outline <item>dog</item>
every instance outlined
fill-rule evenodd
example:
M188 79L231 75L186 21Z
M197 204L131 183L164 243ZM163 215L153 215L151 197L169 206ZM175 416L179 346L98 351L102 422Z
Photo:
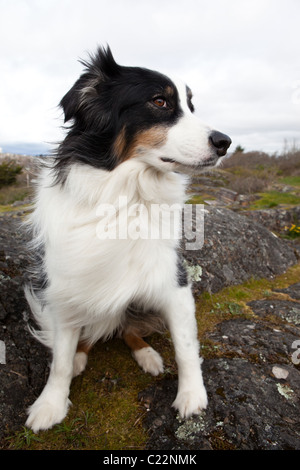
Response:
M146 68L118 65L109 46L100 48L83 63L84 69L79 79L61 100L65 123L69 123L65 138L41 168L37 184L34 207L28 221L32 234L32 252L37 257L31 284L25 287L26 297L38 327L31 332L52 351L52 361L48 380L41 394L29 409L26 425L36 432L50 428L64 419L68 411L71 379L85 370L89 349L100 339L105 340L117 334L123 338L140 367L154 376L164 371L162 357L143 339L152 332L167 326L173 341L178 372L178 391L173 405L184 419L207 407L207 395L202 376L194 302L190 282L179 254L180 237L156 237L128 236L129 222L134 225L138 220L140 232L148 223L148 228L157 229L158 219L156 212L150 218L151 208L164 205L164 215L174 216L176 233L180 229L180 223L175 216L174 206L182 208L187 196L188 175L215 166L226 153L231 143L229 136L205 126L195 115L191 89L182 82ZM145 210L132 211L132 207Z

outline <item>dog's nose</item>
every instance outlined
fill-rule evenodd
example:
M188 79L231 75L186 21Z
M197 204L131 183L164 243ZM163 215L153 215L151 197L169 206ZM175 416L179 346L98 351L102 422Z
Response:
M217 155L221 157L225 155L228 149L232 142L229 136L218 131L212 131L209 137L211 144L215 147Z

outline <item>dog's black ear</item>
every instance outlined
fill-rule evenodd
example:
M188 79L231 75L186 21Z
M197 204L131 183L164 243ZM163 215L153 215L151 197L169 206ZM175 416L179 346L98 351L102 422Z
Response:
M101 84L109 78L112 78L119 74L121 67L115 62L111 50L108 45L106 49L99 47L95 55L90 57L90 61L79 61L84 65L86 70L76 82L66 95L61 100L60 105L63 109L66 122L75 117L83 106L87 104L101 93Z
M112 78L120 73L122 67L117 64L114 58L109 46L105 49L99 46L95 56L91 57L91 61L88 65L88 70L96 70L100 74L102 74L103 78Z

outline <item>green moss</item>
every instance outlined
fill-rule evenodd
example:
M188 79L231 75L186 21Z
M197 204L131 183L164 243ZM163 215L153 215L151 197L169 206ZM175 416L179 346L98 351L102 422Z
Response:
M19 212L20 210L20 206L5 205L1 205L0 203L0 214L3 214L9 212ZM32 207L29 205L25 205L25 204L21 206L21 210L24 211L25 209L28 210Z
M195 195L191 196L191 198L186 201L186 204L205 204L205 200L207 199L212 200L216 199L215 198L209 195L202 194L200 195Z
M10 205L0 205L0 213L2 213L11 212L13 209L14 208Z
M300 187L300 176L287 176L285 177L279 178L279 180L278 181L282 183L287 185L296 187Z
M10 448L18 449L22 449L29 448L32 444L34 442L42 442L42 438L41 440L36 434L34 434L32 430L27 428L28 427L23 426L20 431L16 432L13 440L10 446Z
M204 336L205 332L210 331L214 328L216 324L224 320L229 319L236 315L242 316L250 319L254 317L253 312L247 304L253 300L259 300L267 297L268 299L285 297L285 294L273 292L274 289L278 289L285 288L294 283L299 282L300 272L300 263L292 267L285 273L273 279L252 279L240 285L228 287L214 294L210 294L206 292L197 297L196 306L199 334L200 338ZM203 351L212 353L213 344L209 344L209 348Z
M300 196L295 195L290 193L284 193L276 191L271 191L263 193L259 193L260 199L256 200L250 207L250 209L260 209L276 207L281 204L290 206L291 205L296 205L300 204Z

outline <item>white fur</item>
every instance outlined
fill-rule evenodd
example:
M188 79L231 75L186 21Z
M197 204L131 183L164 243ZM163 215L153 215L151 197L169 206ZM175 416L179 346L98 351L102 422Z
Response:
M184 83L177 79L173 80L176 84L180 99L180 105L184 112L183 116L176 125L171 127L168 132L166 144L160 150L165 153L165 157L172 155L172 158L183 165L185 169L190 166L192 168L211 159L217 160L216 155L213 148L208 148L208 138L211 131L210 127L202 123L188 108L186 97L186 87Z
M143 372L148 372L156 377L159 373L163 373L164 368L163 367L163 361L161 357L153 348L149 346L135 351L133 351L133 356L137 362L140 367L145 371Z
M82 351L76 353L74 358L73 365L73 377L75 377L81 374L85 369L87 362L88 357L86 353Z
M184 418L206 407L207 397L202 378L194 303L190 287L179 287L177 281L177 238L163 239L98 239L97 232L99 221L99 203L117 206L120 196L127 197L128 205L141 204L150 210L152 204L183 204L185 200L186 177L176 173L176 164L163 162L161 156L175 158L184 166L194 165L211 157L211 151L208 145L208 131L183 104L185 114L168 132L166 142L159 148L139 147L139 155L122 163L110 172L84 165L72 165L64 186L53 184L53 175L50 169L44 169L40 177L35 208L31 218L37 245L42 244L45 249L44 266L49 282L40 300L27 288L26 295L42 331L36 333L37 337L53 351L53 361L48 381L43 392L30 409L27 424L36 432L41 429L46 429L61 421L66 416L69 404L68 396L72 376L81 373L86 364L86 354L75 354L79 338L93 343L101 338L109 338L122 324L126 307L133 302L161 312L170 330L174 344L179 377L178 394L173 404ZM151 347L134 354L137 361L143 369L155 375L163 371L162 359ZM116 224L122 223L122 210L119 210ZM151 224L157 224L155 217Z

